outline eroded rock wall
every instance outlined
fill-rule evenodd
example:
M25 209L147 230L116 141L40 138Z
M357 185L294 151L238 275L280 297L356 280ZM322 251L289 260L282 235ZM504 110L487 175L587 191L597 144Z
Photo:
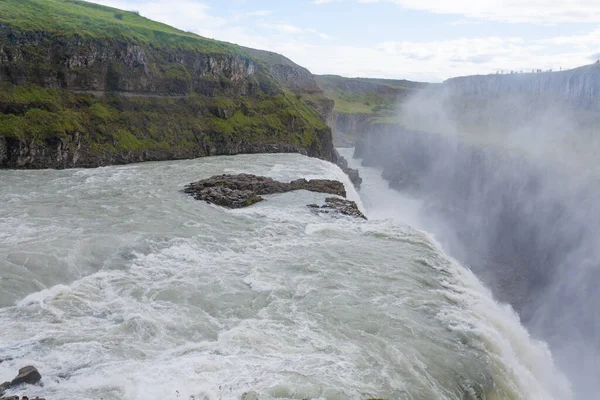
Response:
M0 168L52 168L89 167L118 163L197 157L207 155L270 152L295 152L336 162L331 131L325 124L334 104L323 95L309 71L276 54L229 45L226 51L189 49L184 46L160 46L135 42L130 40L51 35L44 32L23 32L13 27L0 26L0 83L3 92L0 96Z

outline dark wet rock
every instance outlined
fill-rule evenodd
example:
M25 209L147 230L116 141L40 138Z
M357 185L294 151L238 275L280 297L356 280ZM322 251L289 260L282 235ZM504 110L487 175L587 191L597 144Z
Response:
M35 367L31 366L27 366L20 369L17 376L11 381L11 387L22 384L33 384L39 382L41 379L41 375Z
M351 181L355 186L355 187L360 188L360 186L362 182L362 178L361 178L358 170L356 169L349 168L343 172L346 172L349 177Z
M196 193L194 197L198 200L203 200L210 203L229 208L243 208L264 200L263 198L255 194L255 192L247 190L238 190L225 187L207 187Z
M15 396L9 396L11 397L6 397L0 398L0 400L46 400L44 399L39 397L31 398L27 397L29 396L21 396L23 397Z
M196 199L229 208L239 208L246 207L264 200L260 195L283 193L295 190L305 190L336 195L346 197L344 185L339 181L318 179L312 180L300 179L287 183L277 181L270 178L248 174L238 174L236 175L219 175L189 184L184 188L184 192L190 194Z
M346 197L346 192L343 183L334 180L316 179L307 181L306 179L299 179L294 181L290 182L290 190L304 190L335 195L343 197Z
M343 172L347 174L350 180L357 189L360 188L361 182L362 184L362 179L357 169L350 168L346 159L342 156L338 154L336 164L341 168Z
M308 205L314 211L318 213L333 213L345 215L360 218L367 219L365 215L360 211L357 205L354 201L332 197L328 197L330 198L326 198L324 205L320 206L316 204L312 204Z
M1 384L0 385L0 396L2 396L6 391L6 390L10 388L11 384L11 382L5 382Z
M41 380L41 375L35 367L31 366L27 366L19 369L17 376L11 381L0 384L0 397L9 389L22 384L35 384Z

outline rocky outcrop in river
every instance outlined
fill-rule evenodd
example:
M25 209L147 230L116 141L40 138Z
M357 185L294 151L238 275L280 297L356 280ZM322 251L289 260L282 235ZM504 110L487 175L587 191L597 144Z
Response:
M361 218L367 220L366 216L361 212L355 202L343 199L333 197L329 197L325 199L325 204L320 206L316 204L309 204L308 207L312 209L314 212L328 214L335 213L354 217Z
M326 199L323 207L315 204L308 205L316 212L335 213L367 219L360 211L355 202L344 199L346 193L343 183L334 180L318 179L309 180L299 179L286 183L274 180L270 178L248 174L238 174L236 175L220 175L191 183L184 188L184 192L192 196L196 199L228 208L240 208L247 207L265 200L261 195L284 193L299 190L304 190L335 195L341 198L330 197Z
M0 384L0 396L2 396L7 390L12 389L21 385L26 384L34 384L38 383L41 379L41 375L35 367L31 366L27 366L19 369L17 376L13 379L11 381ZM18 400L19 400L19 396L13 396ZM10 397L6 399L14 399ZM38 400L44 400L39 398L38 398Z

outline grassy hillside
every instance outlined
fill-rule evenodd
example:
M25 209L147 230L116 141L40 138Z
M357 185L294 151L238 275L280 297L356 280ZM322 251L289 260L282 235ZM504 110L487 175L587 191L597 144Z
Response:
M44 165L44 161L35 160L41 153L64 152L68 160L61 156L58 167L144 160L151 151L154 158L177 158L253 151L297 151L328 159L332 157L331 136L323 117L331 106L308 71L280 55L204 38L142 17L135 12L125 11L76 0L0 0L0 166Z
M19 86L0 82L0 105L4 109L0 116L0 135L32 140L39 143L52 138L66 139L75 132L85 132L93 135L94 151L108 150L112 152L141 150L182 149L195 145L198 140L205 139L205 145L215 145L224 138L229 139L239 136L260 144L272 144L285 140L294 145L307 146L315 139L315 129L325 129L325 125L316 113L293 96L285 93L266 98L244 98L232 99L224 97L210 98L194 95L183 97L152 97L138 96L124 97L116 94L100 97L84 93L74 93L66 90L46 88L28 84ZM304 128L295 135L289 135L290 121L302 115Z
M133 43L171 46L209 52L242 52L244 48L231 44L207 39L140 16L136 12L126 11L78 0L1 0L0 5L0 24L15 27L23 31L40 32L45 32L52 35L65 36L79 35L85 37L98 39L125 40Z

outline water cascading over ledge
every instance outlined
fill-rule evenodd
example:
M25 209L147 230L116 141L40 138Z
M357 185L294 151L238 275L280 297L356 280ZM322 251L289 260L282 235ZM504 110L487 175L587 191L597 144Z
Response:
M449 253L470 267L492 290L496 298L512 305L535 335L548 341L561 366L569 372L579 393L588 393L594 386L592 359L599 350L594 338L600 327L600 321L589 307L600 300L594 286L600 277L597 271L600 258L595 239L600 235L600 214L594 204L600 196L600 190L592 182L598 182L598 177L585 171L573 176L573 169L495 147L469 144L457 137L409 130L388 125L376 127L356 145L355 156L362 159L362 164L382 168L384 177L392 188L423 201L423 212L429 216L421 228L434 232Z

